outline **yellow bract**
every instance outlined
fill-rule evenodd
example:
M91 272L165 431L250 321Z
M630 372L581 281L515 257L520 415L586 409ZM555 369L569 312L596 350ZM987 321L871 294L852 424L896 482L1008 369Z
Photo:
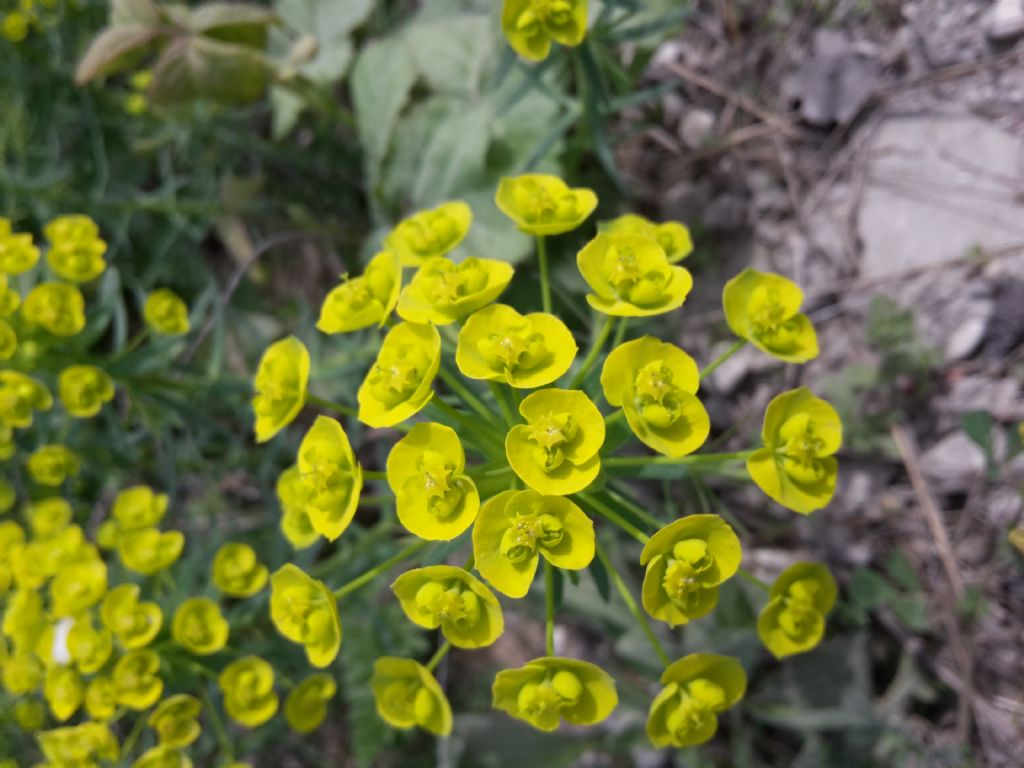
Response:
M269 575L268 569L259 562L255 551L249 544L230 542L221 546L215 555L212 567L212 579L216 587L227 596L243 598L251 596L263 589L267 582Z
M119 743L107 725L102 723L87 722L78 725L60 728L35 734L40 748L47 761L44 768L62 768L66 766L81 766L91 768L101 762L107 763L116 761L119 756Z
M155 526L164 518L168 503L168 498L166 494L158 494L149 486L139 485L126 488L119 492L115 499L112 509L112 515L117 524L120 531L132 531Z
M52 406L53 401L49 390L40 382L19 372L11 370L0 370L0 423L12 428L25 428L32 425L34 411L48 411Z
M48 223L43 232L51 244L47 256L47 263L54 272L64 279L79 283L89 282L102 274L106 266L103 256L107 249L107 244L99 236L98 227L92 219L84 215L75 214L61 216Z
M398 316L410 322L444 325L456 322L495 300L505 289L511 280L514 270L507 262L470 257L457 264L445 257L435 257L424 262L411 281L402 291L397 307Z
M753 453L747 461L747 469L754 482L770 497L783 506L801 514L808 514L827 505L834 494L839 464L833 455L842 443L842 424L836 411L829 403L816 397L809 389L803 387L776 396L767 407L762 432L764 446Z
M387 656L376 659L371 684L378 714L391 726L402 729L409 729L417 726L441 736L449 735L452 728L452 712L447 698L431 672L414 660Z
M170 746L161 744L147 750L137 759L132 763L131 768L193 768L192 760L183 752Z
M803 363L818 356L819 350L815 329L806 315L799 311L803 301L803 291L793 282L777 274L760 272L748 267L727 283L723 291L723 307L729 327L738 336L766 353L786 362Z
M670 457L680 457L693 452L705 442L710 431L710 422L707 412L696 396L699 385L699 370L692 357L678 347L649 336L645 336L618 346L608 356L602 369L601 382L605 397L610 405L622 407L628 423L636 436L649 447Z
M760 613L757 624L758 635L762 642L777 659L811 650L819 644L824 634L825 626L825 617L834 605L837 595L836 583L825 566L815 563L799 562L789 567L774 581L769 594L770 601Z
M30 270L38 261L40 253L38 248L33 243L32 235L28 233L12 233L11 221L6 218L0 218L0 271L8 275L18 275Z
M103 624L114 633L121 645L128 649L137 649L148 645L159 632L163 619L162 611L155 602L139 602L140 589L138 585L128 583L116 586L108 592L104 598L100 612Z
M81 291L74 285L58 282L46 282L36 285L26 296L21 308L22 314L27 322L39 326L55 336L65 337L74 336L85 327L85 302Z
M672 221L661 223L655 223L642 216L635 214L625 214L603 224L600 229L607 234L618 235L640 235L653 239L663 248L670 263L679 263L693 252L693 242L688 228L680 222Z
M336 694L337 686L333 678L326 673L318 673L305 678L296 685L287 696L285 703L285 718L292 729L300 733L309 733L317 729L327 716L327 704Z
M643 606L651 616L675 626L708 614L717 603L720 584L733 576L738 570L742 555L739 539L729 525L717 515L700 514L687 516L667 525L654 534L641 552L640 564L647 566L642 589Z
M147 722L157 732L160 745L172 748L183 748L193 743L200 735L201 729L198 719L202 706L199 700L192 696L184 694L176 694L161 702L149 717Z
M80 464L78 457L64 445L43 445L31 453L27 462L27 468L32 479L38 484L53 487L62 485L67 478L79 474Z
M384 251L375 255L366 267L362 275L353 278L343 277L343 281L328 294L322 305L317 328L327 334L345 333L374 325L384 325L398 301L401 287L401 268L398 254L392 251Z
M306 510L315 531L332 541L338 538L350 524L356 512L363 483L363 475L347 436L339 422L319 415L301 443L298 453L297 466L302 485L306 493Z
M519 668L499 671L495 678L492 691L494 707L543 731L555 731L562 720L575 725L592 725L604 720L617 706L618 698L614 680L596 665L574 659L555 657L545 657L532 660Z
M54 535L69 525L73 515L73 511L69 502L59 497L50 497L29 504L25 511L34 536L38 538L44 538Z
M556 176L537 174L526 174L518 176L501 178L495 200L499 209L516 224L522 232L537 236L557 235L576 229L589 217L597 205L597 197L592 190L585 188L570 189L566 183Z
M254 381L255 394L252 401L255 417L255 436L258 443L266 442L294 420L305 404L310 370L310 357L307 349L297 338L290 336L271 345L264 353L260 361Z
M647 731L649 738L655 747L673 746L678 748L698 745L710 740L717 730L718 714L732 706L743 697L746 687L746 674L737 659L713 654L695 653L678 660L666 669L661 678L664 687L653 702L648 716Z
M82 673L91 674L100 670L111 656L113 648L112 632L104 626L95 627L90 614L86 613L81 615L76 619L67 636L67 649L70 656Z
M14 329L7 320L0 318L0 360L8 360L12 358L17 351L18 343L17 335Z
M468 571L454 566L438 565L410 570L403 574L393 583L392 588L408 618L417 625L429 629L440 628L442 633L454 646L462 648L478 648L490 645L502 634L504 627L502 611L497 599L489 589Z
M423 539L435 541L448 541L462 534L476 518L481 503L476 487L465 471L465 455L457 434L450 427L433 423L422 423L414 426L409 433L394 445L387 459L387 481L396 498L396 509L399 520L406 529Z
M206 597L193 597L185 600L178 608L172 620L172 638L180 645L192 653L199 655L210 655L220 650L226 645L229 635L229 624L222 614L217 603Z
M56 618L77 616L101 600L107 590L107 566L100 558L91 555L62 566L50 584L50 592L51 611Z
M44 696L52 713L58 722L63 722L69 719L79 708L84 698L85 687L81 678L75 670L68 666L54 664L47 669L44 685Z
M119 535L117 545L117 550L123 565L128 569L144 575L152 575L172 565L180 557L185 541L184 534L176 530L162 532L155 527L123 532Z
M17 310L21 303L21 296L17 291L9 287L9 279L7 274L0 272L0 317L11 317Z
M148 295L144 303L143 314L145 322L150 330L160 335L174 336L186 334L190 329L190 324L187 305L176 293L169 289L164 288L154 291Z
M514 426L507 435L505 445L508 461L515 473L531 488L543 494L568 495L582 491L596 478L600 470L599 452L605 440L605 422L598 409L583 391L575 390L545 389L531 394L521 402L519 409L527 424Z
M484 504L473 530L473 549L476 567L484 578L498 591L510 597L519 598L527 594L533 579L541 556L558 568L577 570L587 567L593 559L595 552L593 522L570 500L560 496L546 496L532 490L519 491L509 490L499 494Z
M115 699L120 706L139 711L147 709L158 701L163 691L163 682L158 674L160 667L160 657L152 650L134 650L121 657L114 666L111 677L113 682Z
M86 689L85 700L85 710L93 720L107 720L113 717L117 708L113 683L110 677L105 675L99 675L92 679Z
M109 375L99 368L89 365L75 365L64 369L60 374L58 384L59 396L69 414L76 418L87 418L96 415L105 403L113 399L115 392L113 381Z
M279 703L274 687L274 671L269 663L257 656L247 656L233 662L224 669L218 679L223 694L225 710L232 719L241 724L251 728L259 726L271 719L277 711Z
M643 317L661 314L674 310L683 304L693 285L692 275L684 268L670 264L664 249L656 241L644 236L600 233L577 254L577 266L593 293L587 294L587 301L595 309L605 314L623 317Z
M419 266L432 257L442 256L454 249L464 238L469 231L473 218L470 207L461 201L445 202L434 209L418 212L399 222L384 240L385 247L397 253L403 266Z
M456 364L463 375L473 379L502 381L515 388L535 388L552 383L567 371L575 358L577 346L569 329L554 315L543 313L520 314L510 306L497 304L482 309L470 316L459 333L456 354Z
M284 536L295 549L305 549L317 541L321 536L314 527L307 509L309 495L299 473L298 465L293 465L280 473L276 485L276 494L282 509L280 527Z
M572 47L579 45L585 37L588 18L588 0L505 0L502 12L502 30L511 46L520 56L533 61L540 61L548 57L553 42Z
M324 583L310 577L295 565L286 564L271 576L271 617L278 631L290 640L303 645L309 662L314 666L322 668L331 663L337 655L342 641L342 628L334 596Z
M391 329L383 341L376 360L358 390L359 420L371 427L390 427L402 422L425 407L433 395L432 385L441 362L441 342L439 333L433 326L403 322Z

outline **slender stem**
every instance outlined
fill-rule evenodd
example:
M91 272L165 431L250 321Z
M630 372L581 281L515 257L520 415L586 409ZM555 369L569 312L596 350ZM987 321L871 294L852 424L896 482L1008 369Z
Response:
M502 413L504 419L508 427L512 427L520 421L516 417L514 412L509 405L500 386L495 381L488 381L488 385Z
M700 372L699 379L703 380L733 355L746 345L746 339L740 339L735 342L716 359Z
M617 590L632 614L641 626L653 649L665 667L669 666L671 661L654 631L645 613L640 609L621 576L610 560L599 541L595 541L596 554L604 566Z
M387 473L383 471L367 470L364 469L362 474L364 479L369 480L387 480Z
M324 410L332 411L340 415L352 417L357 417L357 410L349 406L343 405L307 392L306 396L306 400L308 404L314 405Z
M447 654L451 647L450 641L446 640L438 649L427 663L425 666L428 671L433 672L441 661Z
M144 342L149 336L150 331L148 326L145 326L134 336L111 358L111 362L118 361L127 356Z
M387 560L372 568L338 588L334 590L335 598L339 600L366 584L399 563L414 556L428 546L430 542L421 540L414 543Z
M208 687L204 685L200 687L200 695L209 714L209 718L224 757L229 761L233 760L234 752L232 744L212 698L209 693Z
M471 553L468 558L466 562L463 566L463 570L470 572L472 571L475 565L475 555Z
M664 521L659 519L651 514L641 506L631 501L621 494L607 487L605 491L612 499L627 509L633 514L657 530L665 525Z
M554 639L555 617L554 592L554 566L546 559L544 559L545 599L545 614L546 618L545 631L546 655L550 657L554 655Z
M448 387L489 423L497 425L492 411L465 385L452 373L443 366L439 370L439 375L442 380Z
M749 582L768 592L772 589L771 585L755 576L750 572L745 569L741 568L738 572L740 576Z
M139 713L131 730L123 743L121 750L121 754L127 757L133 752L140 737L143 729L146 723L146 717Z
M755 450L727 453L694 454L677 458L661 456L636 456L607 458L602 460L602 465L606 467L640 467L650 465L686 465L708 463L721 463L731 461L746 460Z
M616 348L622 343L628 328L630 318L625 316L619 318L616 329L615 335L612 342L612 348Z
M475 481L489 479L501 476L513 472L511 466L508 465L488 470L469 470L467 474Z
M546 241L544 236L537 236L537 252L541 283L542 307L544 312L549 313L552 311L551 289L550 285Z
M436 392L431 401L433 405L487 445L491 449L496 451L500 454L504 454L504 447L501 440L489 427L489 423L482 423L471 415L458 410L443 400Z
M622 419L625 415L624 408L619 408L611 413L605 417L605 423L607 427Z
M384 506L394 503L396 497L386 494L381 495L375 495L361 496L359 500L359 507L374 506Z
M632 536L641 543L645 544L650 540L649 536L638 529L626 520L614 510L599 500L589 494L583 493L579 493L578 498L600 515Z
M604 319L597 336L592 345L587 356L571 382L569 388L575 389L580 387L596 361L612 329L615 319L612 315L605 315Z

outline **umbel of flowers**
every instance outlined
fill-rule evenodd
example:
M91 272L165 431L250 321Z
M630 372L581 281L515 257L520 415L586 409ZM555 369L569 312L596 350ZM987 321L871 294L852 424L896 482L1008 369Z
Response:
M835 410L804 387L780 394L768 406L759 445L732 454L701 451L713 428L699 392L709 373L746 343L784 362L803 363L818 352L813 326L800 311L801 290L783 276L746 270L726 286L722 304L737 343L703 367L673 340L630 334L630 320L676 312L695 284L683 262L694 246L684 225L627 215L604 224L579 251L576 260L596 322L589 338L578 338L553 310L545 238L584 228L597 203L596 195L552 177L534 174L502 180L495 203L538 244L540 311L523 311L501 301L516 276L513 266L478 256L453 253L473 225L472 209L458 200L409 216L393 229L361 275L346 275L325 299L317 328L332 337L360 330L378 334L380 348L357 391L335 401L309 392L316 367L302 341L290 336L269 346L255 375L255 436L260 443L279 433L308 405L320 410L278 483L282 533L299 550L321 537L333 542L357 521L364 485L391 490L397 520L414 539L388 559L335 589L287 563L271 577L271 618L283 637L303 646L312 667L330 666L342 643L346 596L404 562L416 562L390 585L409 621L440 636L431 659L379 658L371 685L382 720L399 729L418 727L442 736L452 730L453 712L434 670L451 649L474 650L495 643L505 628L500 594L515 601L529 595L542 566L546 609L546 653L519 668L499 671L492 684L493 706L542 730L602 722L619 702L614 678L588 660L555 656L553 583L558 571L579 571L599 559L664 665L661 693L652 696L647 733L655 746L700 744L714 736L720 714L741 700L747 677L738 659L698 652L671 662L649 620L676 626L699 620L715 610L722 584L741 572L742 541L728 521L717 514L691 514L675 520L661 520L630 500L623 478L654 465L683 472L725 467L732 478L743 469L770 500L804 515L825 506L834 492L842 428ZM820 642L836 588L824 565L805 563L789 568L772 587L743 572L769 592L755 632L776 658L809 650ZM601 542L620 530L643 545L637 563L646 569L638 602L606 553ZM384 470L364 468L342 420L396 432ZM252 696L268 687L271 673L254 670ZM462 546L469 559L461 565L450 562L452 546ZM241 568L255 559L238 551L229 561Z

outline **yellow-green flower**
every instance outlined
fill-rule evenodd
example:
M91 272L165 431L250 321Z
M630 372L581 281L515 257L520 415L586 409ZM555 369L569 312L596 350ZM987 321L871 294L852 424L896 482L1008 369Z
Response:
M282 511L280 526L282 533L292 546L298 550L308 548L320 538L320 533L315 529L307 509L309 494L301 478L297 464L293 465L280 473L276 485L276 492Z
M11 565L14 576L20 586L34 589L38 588L62 568L75 561L99 557L92 545L85 543L83 532L78 525L69 525L50 537L33 541L11 554Z
M637 214L625 214L603 224L600 229L607 234L620 235L637 235L649 237L654 240L663 248L670 263L679 263L693 252L693 242L688 228L680 222L673 221L657 223Z
M162 520L166 512L168 504L168 498L166 494L158 494L150 486L138 485L121 490L115 498L112 509L112 515L117 524L120 531L132 531L154 527Z
M42 383L22 373L11 370L0 370L0 422L9 427L18 428L25 428L32 425L34 411L49 411L53 402L51 394Z
M553 41L565 46L574 47L582 42L586 34L588 15L588 0L504 0L502 15L502 31L514 51L524 58L534 61L542 61L548 57Z
M9 459L14 455L16 448L14 441L14 429L9 425L3 422L3 415L0 411L0 461L5 461ZM0 408L3 408L2 403L0 403ZM0 391L2 391L2 385L0 385Z
M193 768L193 762L186 754L178 749L163 744L159 744L147 750L132 763L130 768Z
M88 418L97 414L105 403L113 399L115 392L113 381L107 373L97 367L89 365L75 365L64 369L59 376L58 389L60 398L69 414L76 418Z
M470 257L457 264L445 257L435 257L426 261L418 270L410 283L402 290L396 311L404 320L417 323L432 323L436 325L447 325L461 320L473 312L494 301L508 286L514 271L510 264L496 260Z
M431 672L425 667L414 660L395 657L381 657L375 661L371 687L379 716L391 726L401 729L410 729L418 726L436 735L447 736L452 732L452 712L447 698Z
M0 360L5 361L11 359L17 351L18 341L17 335L14 329L7 320L0 318Z
M838 463L834 456L842 443L842 424L837 412L829 403L816 397L809 389L802 387L779 395L768 404L762 430L763 447L754 452L747 460L747 468L751 477L764 493L783 506L801 514L808 514L827 505L834 494L838 471Z
M501 608L496 597L483 583L466 570L454 566L438 565L414 569L404 573L392 584L392 588L408 618L417 625L429 629L440 628L442 633L454 646L462 648L478 648L490 645L503 633L504 623Z
M298 472L307 494L307 512L315 530L333 542L345 531L354 518L363 484L363 474L347 436L340 423L328 417L318 416L301 443L297 460Z
M199 655L208 655L218 652L226 645L229 635L229 624L222 614L217 603L206 597L192 597L185 600L178 608L172 620L172 638L180 645L192 653Z
M303 644L309 662L314 666L322 668L331 663L339 651L343 634L336 601L332 592L324 583L310 577L293 564L286 564L271 576L271 618L279 632L293 642Z
M16 492L13 486L5 480L0 480L0 514L8 512L15 506L17 498Z
M770 601L761 612L757 624L758 635L765 647L778 659L810 650L819 644L825 632L825 617L833 607L837 596L836 583L826 567L818 563L798 562L783 571L772 585L769 595Z
M343 281L328 294L322 305L317 327L321 331L328 334L338 334L357 330L374 325L384 325L398 301L401 287L401 267L398 254L392 251L382 251L374 256L366 267L362 275L355 277L343 276Z
M479 495L473 482L465 472L465 455L457 433L449 427L434 423L419 423L394 445L387 459L387 481L396 498L397 516L404 527L418 537L433 541L449 541L462 534L475 521L480 505Z
M56 574L49 588L51 609L54 616L59 618L76 616L99 602L105 594L107 587L107 565L97 557L86 557L64 565Z
M260 361L254 381L255 394L252 401L255 414L255 436L258 443L266 442L294 420L305 405L310 368L310 357L307 349L296 337L290 336L271 345L264 353Z
M239 724L252 728L258 727L272 718L278 709L279 703L274 687L274 671L269 663L257 656L247 656L235 661L226 667L219 677L219 684L223 694L225 708L228 715Z
M212 576L214 584L220 591L229 596L242 598L251 596L263 589L267 582L269 575L267 568L259 562L255 550L245 543L230 542L221 546L215 556L212 568Z
M63 768L70 766L92 768L99 763L110 763L118 760L120 748L117 740L106 723L87 722L74 726L70 726L37 733L36 737L42 752L47 761L41 768Z
M16 649L28 648L34 644L46 625L46 617L44 612L42 598L38 591L27 587L19 587L8 600L2 619L2 631L3 635L12 639Z
M5 659L0 671L5 689L11 694L15 696L27 694L36 690L43 681L44 669L42 664L35 654L27 650L17 650Z
M543 731L555 731L562 720L575 725L592 725L603 721L617 706L618 698L614 680L596 665L574 659L555 657L544 657L533 660L518 668L499 671L493 683L493 706Z
M85 701L85 709L90 718L101 721L107 720L113 717L117 708L113 683L110 677L105 675L100 675L93 678L86 688Z
M671 264L662 246L656 241L644 236L600 233L577 254L577 266L593 293L587 294L587 301L595 309L607 315L623 317L643 317L661 314L674 310L683 304L693 285L692 276L685 268Z
M169 697L160 703L149 717L147 723L157 732L159 744L172 748L184 748L195 742L202 730L198 720L202 707L201 702L194 697L186 694L178 694Z
M642 604L650 615L674 627L705 615L713 609L718 599L719 585L734 575L738 569L742 555L739 539L729 525L716 514L700 514L686 516L667 525L654 534L641 552L640 564L647 566L642 589Z
M103 256L107 249L107 244L99 236L98 227L90 217L78 214L59 216L47 224L43 231L50 243L47 260L51 270L64 279L79 283L89 282L102 274L106 266Z
M471 315L459 332L455 363L464 376L474 379L502 381L516 388L535 388L552 383L567 371L575 358L577 346L571 333L562 321L553 315L545 313L520 314L510 306L498 304L484 308Z
M44 685L44 696L51 712L60 723L69 719L80 707L84 698L85 687L80 676L72 667L59 664L54 664L47 669Z
M44 538L54 535L69 525L73 515L72 507L68 501L59 497L50 497L30 503L25 510L31 528L35 537Z
M482 576L498 591L510 597L521 598L527 594L542 556L553 565L562 569L579 570L588 566L595 555L595 540L592 521L570 500L561 496L542 495L534 490L509 490L498 494L484 504L473 530L473 549L476 567Z
M163 691L164 684L159 675L160 659L156 653L150 650L133 650L120 657L114 666L111 674L116 701L120 706L139 711L147 709L158 701Z
M26 297L21 308L22 314L29 323L39 326L55 336L66 337L74 336L85 327L85 300L79 288L71 284L59 282L44 282L33 287Z
M468 205L460 201L445 203L433 209L416 213L399 222L384 239L384 246L399 255L402 266L419 266L432 257L442 256L454 249L464 238L469 231L473 218L472 212Z
M0 316L5 318L10 317L16 312L21 303L21 296L17 291L9 287L9 279L7 274L0 272Z
M67 649L70 656L82 674L92 674L100 670L111 656L113 648L112 632L105 626L95 627L90 614L85 613L77 617L67 636Z
M185 541L184 534L179 531L161 531L154 527L120 533L117 550L123 565L128 569L144 575L152 575L172 565L180 557Z
M576 229L588 218L597 206L597 195L588 188L569 188L565 182L556 176L537 174L526 174L518 176L501 178L495 200L498 208L517 225L520 231L531 235L542 236L556 235Z
M383 341L377 358L360 387L357 396L359 406L358 419L371 427L390 427L402 422L424 408L433 395L432 384L440 366L441 354L441 342L439 333L434 326L404 322L391 329Z
M80 469L80 463L78 457L64 445L54 444L41 446L30 455L27 461L27 469L34 482L47 486L60 486L68 477L77 475Z
M13 233L10 219L0 217L0 271L7 275L14 275L21 274L31 269L38 261L40 253L38 247L34 245L32 235L28 233Z
M678 660L666 669L661 678L663 688L651 705L647 725L648 737L654 746L660 748L670 746L679 748L699 745L711 739L717 730L718 715L732 706L743 697L746 687L746 675L740 663L734 658L706 653L695 653Z
M746 269L727 283L723 291L723 307L729 327L738 336L764 352L786 362L804 363L818 356L819 349L815 330L808 317L800 311L804 294L798 285L777 274L760 272L751 268Z
M101 618L104 625L113 632L122 646L130 650L142 648L150 643L158 633L162 625L163 615L159 606L153 602L139 600L140 588L135 584L127 583L119 585L108 591L104 598L100 611Z
M605 440L605 422L598 409L583 391L575 390L545 389L531 394L520 403L519 411L528 423L512 427L508 433L505 444L508 461L515 472L529 487L543 494L568 495L582 491L596 478L600 470L599 452Z
M305 678L292 689L286 698L284 711L286 719L291 728L300 733L309 733L317 729L327 716L327 704L335 695L338 689L335 681L330 675L323 673L316 673Z
M39 699L21 699L14 707L14 719L22 730L32 733L41 730L45 722L45 709ZM16 763L11 762L12 768L17 768Z
M151 292L145 300L143 310L143 318L148 328L159 335L174 336L186 334L190 329L190 324L187 305L175 292L169 289L164 288Z

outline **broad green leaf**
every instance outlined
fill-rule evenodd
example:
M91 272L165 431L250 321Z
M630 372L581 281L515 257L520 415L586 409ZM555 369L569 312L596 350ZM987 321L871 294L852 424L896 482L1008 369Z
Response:
M271 10L257 6L232 3L211 3L199 7L191 13L191 28L204 35L222 41L261 49L265 46L268 27L277 22L277 16Z
M105 28L92 42L78 65L75 75L75 83L81 85L97 77L122 71L132 65L144 48L163 34L159 29L139 23L134 23Z
M206 98L219 103L242 104L257 100L264 94L271 70L262 52L253 48L221 42L200 35L177 40L163 52L153 69L153 80L149 95L155 103L172 104L199 98Z
M280 0L275 7L285 25L296 32L315 35L319 43L317 55L301 67L302 73L311 78L323 82L334 83L344 75L352 58L353 48L350 38L351 33L366 20L373 8L373 0Z
M445 119L434 127L432 139L423 150L419 170L413 186L413 199L418 207L427 207L447 200L461 191L478 185L483 181L487 150L489 145L492 114L488 106L481 105L474 107L450 110Z
M447 94L472 98L479 94L484 73L497 44L496 27L486 15L466 15L412 24L403 35L417 70L427 84L438 94Z

